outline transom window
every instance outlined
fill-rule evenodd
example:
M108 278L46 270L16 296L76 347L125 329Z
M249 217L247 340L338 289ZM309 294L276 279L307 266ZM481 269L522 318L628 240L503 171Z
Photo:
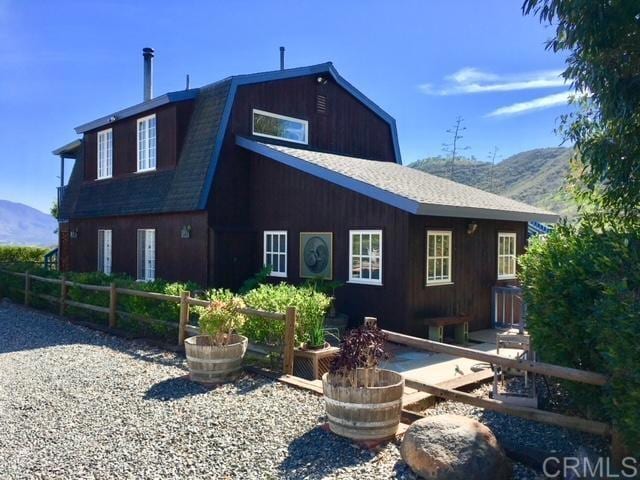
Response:
M137 280L142 281L151 281L155 280L155 253L156 249L155 234L155 229L137 229Z
M382 285L382 230L350 230L350 234L349 255L350 259L349 274L349 282L377 285Z
M308 144L308 121L259 110L253 109L252 129L253 135L299 143L304 144Z
M109 129L98 132L97 137L97 178L100 179L108 178L112 177L112 129Z
M98 271L110 275L112 270L112 230L102 230L101 228L98 232Z
M137 172L143 171L154 170L156 167L156 118L155 114L150 116L138 119L137 124Z
M272 268L270 275L276 277L287 277L287 231L264 231L264 257L263 262L264 266Z
M516 233L510 233L500 232L498 235L498 279L512 279L516 278Z
M452 233L449 231L439 231L431 230L427 232L427 252L426 275L426 285L448 284L452 282L451 267L451 243Z

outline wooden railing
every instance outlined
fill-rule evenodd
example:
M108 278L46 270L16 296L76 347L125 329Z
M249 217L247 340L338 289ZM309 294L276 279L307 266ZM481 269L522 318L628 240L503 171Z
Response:
M0 272L18 277L24 278L24 289L17 289L24 294L24 305L29 306L34 296L59 305L59 315L64 316L68 306L101 313L107 315L109 328L114 329L118 327L118 317L123 316L128 316L145 323L155 323L159 322L178 329L178 345L182 346L188 333L196 335L200 333L200 327L189 325L190 307L194 306L207 307L211 305L209 301L191 297L189 291L184 291L178 296L118 287L114 281L109 286L103 285L89 285L68 280L65 274L58 278L44 277L32 274L28 271L22 272L0 269ZM118 299L119 295L126 295L173 303L180 305L178 322L154 319L129 312L117 310ZM270 312L251 308L244 308L239 311L247 315L285 323L283 343L283 371L285 375L293 375L293 369L297 310L293 307L288 307L285 313ZM69 287L84 289L90 291L108 293L110 306L106 307L73 301L68 298L68 291ZM32 286L34 281L60 285L60 294L56 296L34 292Z
M481 361L500 366L554 377L597 386L605 386L609 380L607 376L599 373L587 371L523 359L516 359L466 348L423 339L390 331L383 330L389 341L418 349ZM412 379L405 378L405 386L439 397L483 408L518 417L604 436L615 434L612 426L606 423L539 410L534 408L512 405L496 400L477 397L466 393L445 388Z

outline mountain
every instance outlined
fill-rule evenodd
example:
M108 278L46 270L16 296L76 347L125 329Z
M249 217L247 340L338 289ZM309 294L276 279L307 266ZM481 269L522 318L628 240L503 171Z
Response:
M5 200L0 200L0 244L46 246L55 246L57 243L57 235L55 232L58 226L56 219L50 215L28 206L20 203L16 203Z
M492 163L465 158L459 158L455 161L452 180L550 210L570 218L575 216L576 208L569 196L564 190L565 180L570 170L569 161L572 152L571 148L541 148L515 154L496 164L492 171ZM442 157L431 157L414 162L408 166L448 179L450 175L450 159Z

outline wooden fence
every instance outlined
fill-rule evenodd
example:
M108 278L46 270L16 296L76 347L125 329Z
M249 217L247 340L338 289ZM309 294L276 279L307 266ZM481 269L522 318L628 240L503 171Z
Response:
M24 278L24 288L18 290L24 293L24 305L29 306L33 296L59 305L59 315L64 316L69 306L105 314L107 315L109 328L114 329L118 327L118 317L123 316L128 316L145 323L154 323L158 322L178 329L178 345L182 346L188 333L199 335L200 329L196 326L189 325L190 307L195 306L207 307L211 305L209 301L192 298L189 291L184 291L178 296L118 287L114 281L109 286L84 284L68 280L63 273L60 278L42 277L27 272L18 272L0 269L2 273ZM126 295L173 303L180 305L179 322L164 321L117 310L118 295ZM285 323L283 343L283 371L285 375L293 375L295 335L297 312L294 307L288 307L285 313L272 312L248 308L240 309L241 313L247 315ZM95 292L109 293L109 307L100 306L73 301L68 298L68 291L69 287L79 288ZM35 281L60 285L60 294L56 296L33 292L32 283Z
M462 347L436 342L394 332L383 330L389 341L418 349L481 361L500 366L597 386L603 386L607 384L609 378L603 374L528 360L510 358ZM528 407L512 405L496 400L477 397L469 394L410 379L405 379L405 386L442 398L463 403L506 414L540 422L573 429L597 435L608 436L615 433L610 424L550 412Z

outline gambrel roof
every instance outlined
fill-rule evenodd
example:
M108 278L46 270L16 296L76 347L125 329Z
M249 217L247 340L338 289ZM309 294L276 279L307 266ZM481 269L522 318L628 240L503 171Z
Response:
M76 132L81 133L105 126L114 121L137 115L166 104L195 98L195 106L176 170L151 172L143 175L118 178L108 182L83 184L83 165L77 160L64 195L61 210L64 218L111 216L135 214L150 214L202 210L206 208L238 86L327 73L341 86L381 118L388 123L392 135L396 162L401 163L395 120L388 114L338 74L331 62L311 66L260 73L234 76L197 89L169 93L77 127Z
M261 142L238 136L236 140L237 145L291 167L393 206L413 214L498 220L558 222L558 215L548 211L478 189L442 178L408 167L390 162L376 161Z

